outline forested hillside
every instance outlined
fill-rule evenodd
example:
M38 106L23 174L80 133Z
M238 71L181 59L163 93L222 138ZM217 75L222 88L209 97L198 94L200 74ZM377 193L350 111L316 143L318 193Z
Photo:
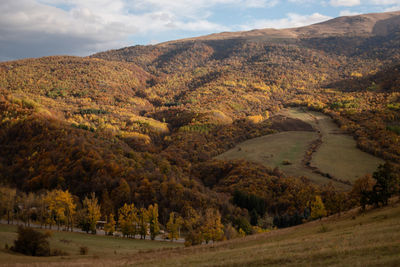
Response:
M328 213L335 213L353 206L361 196L338 191L327 181L325 187L316 186L305 177L289 177L280 170L245 161L220 161L213 158L245 140L280 131L294 130L280 123L276 113L284 107L298 106L325 113L335 120L342 130L355 138L360 149L390 162L397 177L400 160L400 101L398 71L400 60L400 12L342 18L298 29L270 30L215 35L148 46L137 46L99 53L87 58L60 56L0 63L0 182L26 192L58 189L67 190L81 199L93 191L103 204L110 200L112 204L109 212L116 214L123 203L133 203L140 208L158 203L161 223L166 226L170 212L175 212L191 222L187 230L196 232L199 218L211 208L221 214L223 224L251 234L250 224L268 227L274 217L276 226L287 226L300 223L309 217L310 207L316 196L321 196ZM119 190L127 184L128 188L123 195Z

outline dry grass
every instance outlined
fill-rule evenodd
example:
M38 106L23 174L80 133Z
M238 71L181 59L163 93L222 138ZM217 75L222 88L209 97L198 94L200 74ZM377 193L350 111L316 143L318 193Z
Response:
M356 211L352 211L339 217L336 215L321 221L316 221L295 227L273 231L269 233L256 235L241 239L224 242L213 245L205 245L192 248L179 249L167 252L151 253L145 257L132 259L126 263L148 266L379 266L400 266L400 207L398 203L395 207L388 207L383 209L370 211L365 214L360 214Z
M31 264L37 264L38 266L49 265L55 265L60 266L60 262L64 262L61 266L70 262L74 262L79 261L78 267L86 261L92 262L95 259L100 259L106 261L113 261L139 252L145 250L167 249L182 246L182 244L167 242L143 240L132 239L95 235L80 233L61 232L53 231L50 240L51 249L57 249L70 254L67 256L41 257L32 257L10 252L5 250L5 244L12 245L17 236L17 226L13 225L0 225L0 265ZM88 255L80 255L80 247L88 247Z
M119 238L113 246L119 246L129 251L125 254L118 249L118 255L98 254L94 255L90 252L97 244L99 252L104 251L104 241L90 245L88 256L53 257L50 261L31 257L19 256L19 263L27 263L31 262L30 266L171 266L400 266L400 204L398 199L397 202L386 208L371 210L361 215L357 209L344 213L340 216L336 215L316 221L294 227L278 230L214 244L183 248L174 248L150 247L146 250L137 251L140 246L130 251ZM0 263L15 266L15 255L6 254L3 250L0 255ZM4 231L5 227L1 227L1 236L11 231ZM140 244L140 241L127 240L133 244ZM62 233L68 236L74 234Z

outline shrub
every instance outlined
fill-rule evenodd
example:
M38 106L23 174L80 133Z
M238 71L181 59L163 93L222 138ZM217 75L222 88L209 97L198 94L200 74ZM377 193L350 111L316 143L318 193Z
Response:
M80 255L87 255L88 253L88 249L89 251L88 247L83 246L79 248Z
M55 249L51 251L51 256L68 256L69 254L59 249Z
M14 241L14 245L11 249L16 252L18 252L26 255L37 256L50 256L50 248L48 239L48 235L44 234L33 229L28 227L24 227L20 226L18 229L18 239Z

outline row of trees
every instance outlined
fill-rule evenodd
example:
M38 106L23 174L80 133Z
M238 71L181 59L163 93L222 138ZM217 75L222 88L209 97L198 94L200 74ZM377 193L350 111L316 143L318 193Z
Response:
M73 227L78 227L84 231L95 234L97 229L97 225L102 217L107 219L104 228L106 234L113 235L116 230L120 231L124 237L129 237L134 238L139 234L141 239L145 239L148 234L153 241L160 232L160 228L167 229L167 237L172 241L180 237L180 232L183 227L187 233L186 236L186 244L198 244L204 242L222 240L224 236L224 227L221 222L221 216L217 210L213 209L207 209L205 213L199 213L192 208L185 219L174 212L170 213L168 222L165 227L160 224L158 219L159 215L158 204L154 204L150 205L146 208L142 207L136 207L133 202L129 204L125 203L117 211L117 217L112 214L101 214L101 206L94 192L80 201L77 197L72 195L69 191L57 190L48 191L41 194L27 193L20 192L15 189L4 186L0 188L0 214L6 218L9 224L15 220L23 221L25 225L30 226L32 222L38 223L42 227L47 228L56 225L59 231L62 227L65 230L73 231Z
M350 194L341 193L326 189L321 191L322 195L315 195L313 199L309 200L303 210L277 215L269 223L265 199L236 190L233 195L232 201L237 205L248 211L249 222L246 215L232 219L233 225L227 220L223 226L220 212L216 209L210 207L204 211L198 211L192 208L187 208L182 217L177 213L171 212L167 223L163 226L159 221L159 208L157 203L144 207L136 207L134 203L125 203L117 209L117 215L110 213L102 213L103 208L94 192L81 201L67 190L66 191L57 189L36 194L31 192L25 193L9 187L0 187L0 215L6 218L9 223L16 219L22 221L29 226L32 221L46 227L56 225L59 230L62 226L66 230L72 231L75 225L88 233L96 233L98 223L101 218L105 218L106 222L104 226L105 233L111 235L118 230L126 237L134 238L139 235L144 240L148 234L153 241L163 228L167 230L167 236L172 241L180 237L181 229L185 232L186 245L202 244L202 242L217 241L254 232L260 227L285 227L299 224L311 219L319 219L330 214L339 213L343 210L352 206L349 202L359 201L364 211L366 205L387 205L389 199L392 195L400 193L400 178L395 170L395 165L387 163L380 166L373 176L366 176L356 181Z

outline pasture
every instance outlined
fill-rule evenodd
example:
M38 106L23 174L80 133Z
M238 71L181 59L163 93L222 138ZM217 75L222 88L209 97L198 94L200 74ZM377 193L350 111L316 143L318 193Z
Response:
M350 136L342 132L338 126L334 123L330 117L321 113L301 110L301 109L283 109L278 115L301 120L311 125L315 130L314 132L304 131L287 131L269 135L249 140L239 144L230 150L216 157L218 159L224 160L243 159L259 163L271 168L277 167L290 176L306 176L315 183L321 185L332 182L335 187L342 190L346 190L351 189L349 185L330 179L326 176L334 177L337 180L353 182L358 178L366 174L370 174L376 170L379 164L385 163L382 159L373 156L358 149L356 145L356 141ZM314 142L319 141L322 143L313 151L310 166L318 169L318 173L311 169L305 166L303 161L310 146Z
M315 166L324 173L328 173L342 180L347 180L352 183L357 179L367 174L373 173L377 168L379 164L384 164L384 160L362 151L356 147L356 142L352 137L341 132L337 126L328 116L316 114L319 124L319 128L322 134L322 144L314 154L311 162L311 166Z
M330 181L325 177L322 176L303 166L302 160L310 143L317 138L317 132L297 131L288 131L264 136L248 140L240 144L224 153L217 156L216 159L226 160L243 159L262 164L267 167L273 168L277 167L287 175L292 176L305 176L317 184L322 185ZM347 189L348 186L338 182L332 181L336 187L343 189Z

